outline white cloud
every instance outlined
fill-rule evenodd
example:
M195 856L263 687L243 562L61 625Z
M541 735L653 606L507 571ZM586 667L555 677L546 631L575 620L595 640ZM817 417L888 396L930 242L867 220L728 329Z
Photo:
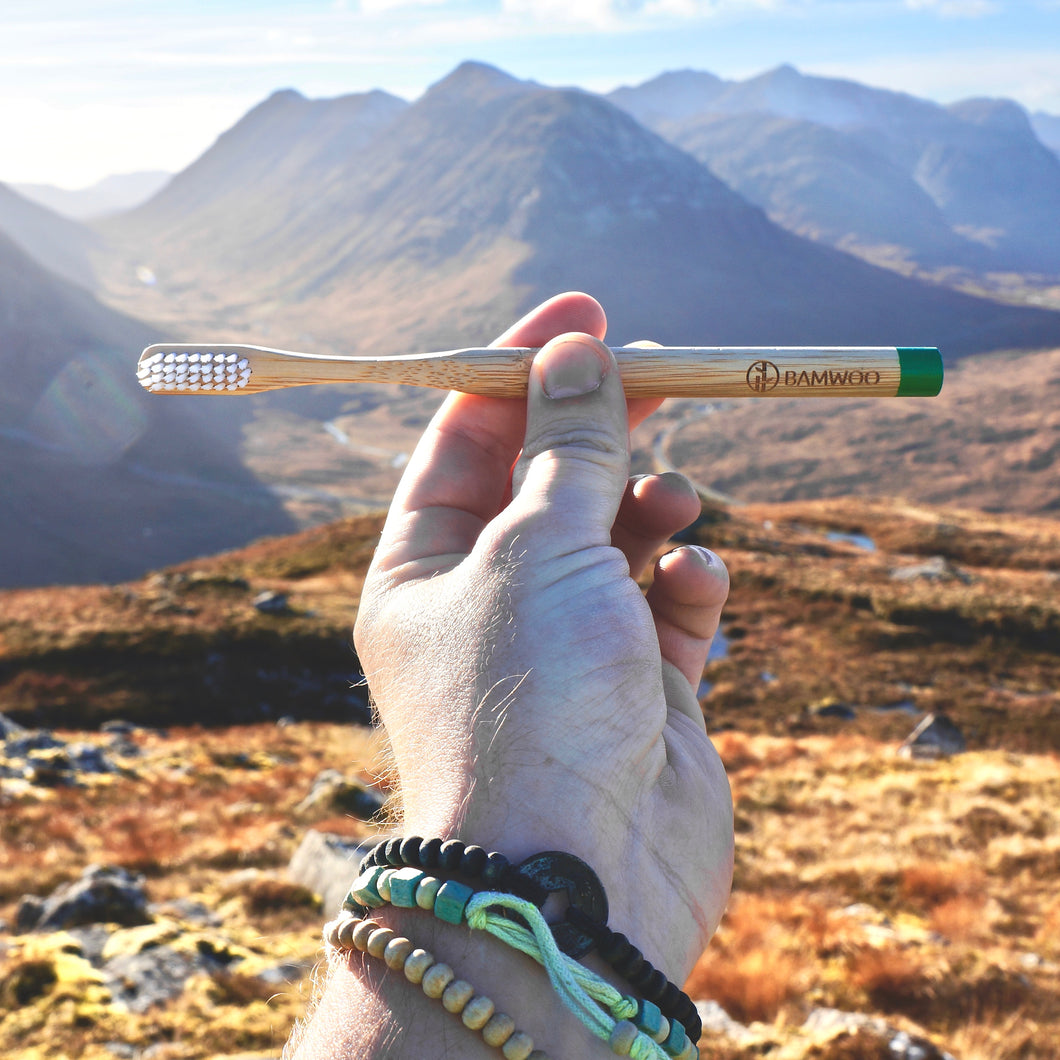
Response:
M660 21L708 19L724 13L755 12L802 5L792 0L502 0L503 9L507 13L521 17L542 28L558 24L578 24L603 29L632 28Z
M929 58L882 54L849 62L815 63L807 72L856 80L869 84L891 88L945 103L967 98L989 96L1016 100L1028 109L1060 114L1060 65L1056 51L1044 47L1038 50L1007 50L967 49Z
M439 8L445 5L448 0L361 0L358 5L361 12L367 15L374 15L383 14L403 8ZM336 7L337 11L347 10L344 4L342 8Z
M996 13L1001 9L1000 3L995 0L905 0L905 6L912 10L928 10L936 12L943 17L952 18L977 18Z

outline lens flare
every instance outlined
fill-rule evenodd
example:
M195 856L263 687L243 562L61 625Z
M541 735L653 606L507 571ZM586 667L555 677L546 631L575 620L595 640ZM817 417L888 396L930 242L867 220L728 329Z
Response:
M141 402L141 393L121 354L85 353L74 358L55 376L36 404L29 418L28 427L40 442L68 451L81 463L88 465L103 465L115 462L147 429L147 417Z

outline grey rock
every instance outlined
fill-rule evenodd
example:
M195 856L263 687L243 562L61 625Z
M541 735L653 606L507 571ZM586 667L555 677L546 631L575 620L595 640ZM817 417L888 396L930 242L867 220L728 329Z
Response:
M103 749L96 745L87 743L67 744L66 751L66 758L72 771L79 773L89 773L102 774L116 772L116 767L109 759Z
M832 718L844 721L853 721L857 718L856 710L847 704L836 702L832 702L814 706L809 710L812 715L819 718Z
M152 914L164 915L190 923L208 927L220 927L223 923L223 919L215 910L203 903L190 898L185 897L159 904L151 904L149 909Z
M21 734L17 734L5 740L5 750L8 755L14 757L25 757L35 751L44 751L62 748L66 745L47 730L39 730L31 731L23 730Z
M96 924L67 928L68 933L77 941L80 949L80 956L96 967L100 967L103 962L102 955L106 944L112 933L111 929L103 925Z
M325 911L328 915L339 910L353 880L360 860L378 842L380 837L360 842L310 829L306 834L292 857L288 867L288 874L293 881L299 883L321 897Z
M258 973L257 978L270 985L277 987L289 986L298 982L314 967L315 961L298 961L296 962L287 962L270 967Z
M44 906L44 898L32 895L24 895L20 900L16 910L14 929L17 934L28 933L34 929L40 919Z
M934 758L950 756L964 752L967 748L967 743L963 734L956 724L943 714L928 714L916 727L900 746L899 753L914 758Z
M803 1025L803 1030L813 1034L826 1034L842 1031L853 1034L861 1030L866 1030L884 1037L888 1031L888 1024L881 1018L855 1012L849 1012L832 1008L819 1007L812 1010Z
M111 719L102 723L100 727L100 731L107 734L122 735L126 736L130 735L139 728L136 724L122 719Z
M337 770L327 769L318 774L314 780L309 793L295 808L295 812L301 815L322 811L352 815L361 820L368 820L376 816L385 804L385 798L377 791L355 780L350 780Z
M723 1036L738 1044L750 1034L747 1027L732 1018L716 1001L696 1001L695 1004L701 1019L704 1032Z
M178 997L183 991L187 979L198 969L202 961L164 946L158 946L133 954L125 954L108 961L101 970L104 980L115 1002L136 1013L142 1013L154 1006Z
M851 1035L863 1032L879 1037L895 1060L955 1060L951 1055L940 1050L926 1039L895 1028L879 1017L829 1008L814 1008L801 1028L805 1033L822 1036L844 1031Z
M6 740L11 737L20 735L26 732L25 728L12 720L0 712L0 738Z
M290 610L287 595L270 590L264 590L255 596L252 602L254 607L261 612L269 614L290 614Z
M935 556L922 563L893 568L889 572L892 580L901 581L925 580L934 581L948 581L957 580L966 584L970 583L975 579L967 572L962 570L943 556Z
M23 931L57 931L83 925L110 923L132 926L151 922L142 878L119 868L100 866L88 866L79 879L59 887L43 901L33 896L25 896L20 903L16 917L18 928Z

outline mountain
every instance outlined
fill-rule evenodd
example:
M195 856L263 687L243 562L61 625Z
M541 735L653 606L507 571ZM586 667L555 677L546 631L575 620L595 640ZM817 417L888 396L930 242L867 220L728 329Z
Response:
M240 430L252 409L214 409L153 399L138 386L133 370L138 350L161 336L145 325L107 309L84 290L46 272L9 239L0 237L0 456L5 484L0 494L0 586L106 581L135 576L153 566L291 527L280 506L240 464L237 449Z
M1060 117L1039 111L1031 115L1031 124L1039 140L1056 154L1060 155Z
M100 249L101 241L99 235L82 225L58 214L48 208L30 200L7 185L0 183L0 236L6 236L38 263L62 278L85 287L93 287L95 283L95 271L92 261L92 254Z
M1006 346L1047 345L1060 337L1060 314L1001 306L902 278L781 229L697 162L597 95L521 82L487 66L465 63L410 106L375 94L314 103L288 91L263 102L145 207L102 224L99 230L148 262L159 278L151 297L185 327L217 323L246 335L307 333L319 348L387 352L482 341L536 301L559 290L581 287L599 297L610 315L613 339L648 337L671 344L939 344L952 356Z
M149 231L161 240L185 239L176 246L202 258L203 264L233 255L243 265L258 260L257 243L270 237L280 243L285 223L298 213L300 202L344 176L349 167L356 165L373 138L409 105L404 101L379 91L312 102L292 89L278 91L249 112L190 167L173 177L162 191L143 206L103 225L104 231ZM186 220L193 218L197 227L190 237L182 234Z
M875 251L875 258L908 258L927 267L950 265L978 271L1007 270L1060 274L1060 247L1053 236L1060 222L1060 158L1043 146L1023 109L1006 100L971 100L945 107L907 95L842 80L807 76L786 65L746 81L728 82L686 71L611 93L611 100L692 154L785 226L829 243Z
M164 171L144 171L111 175L87 187L76 189L66 189L47 184L13 184L14 190L26 198L70 219L84 221L134 208L149 199L167 183L172 174Z

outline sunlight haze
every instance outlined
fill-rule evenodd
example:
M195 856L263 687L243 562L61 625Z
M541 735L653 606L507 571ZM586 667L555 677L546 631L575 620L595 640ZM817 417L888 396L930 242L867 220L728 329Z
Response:
M291 87L312 98L381 89L411 100L466 58L490 63L519 78L602 91L645 81L666 70L691 68L742 79L788 61L805 73L845 77L946 102L973 96L1008 96L1031 110L1060 115L1060 5L1054 0L844 0L463 0L322 0L311 2L223 0L142 4L127 0L102 0L88 5L67 0L6 3L0 30L0 132L7 147L0 180L81 187L113 173L183 169L250 108L279 88Z

